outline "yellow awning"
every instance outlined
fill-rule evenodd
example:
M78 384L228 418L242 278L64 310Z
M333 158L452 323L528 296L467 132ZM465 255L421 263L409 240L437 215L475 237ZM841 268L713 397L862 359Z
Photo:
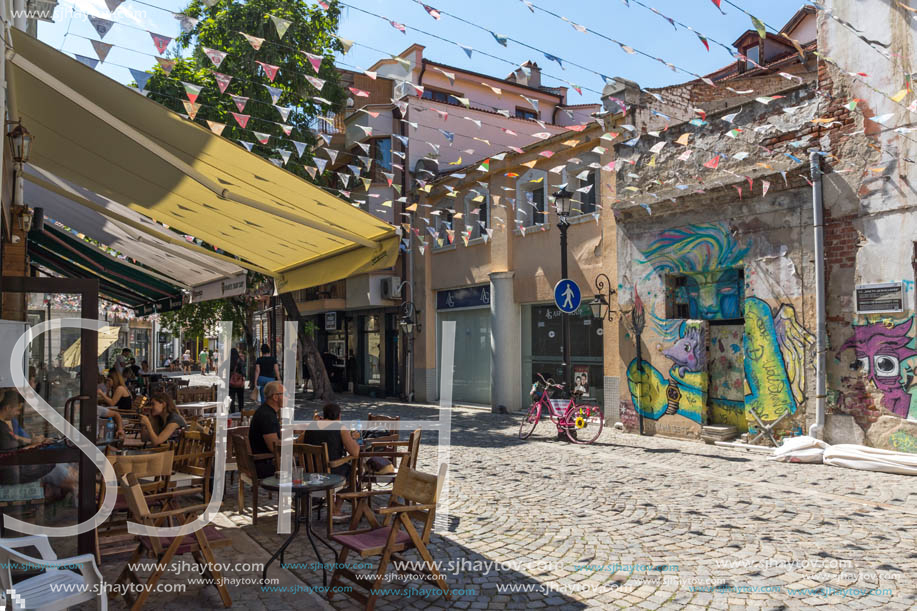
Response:
M11 119L21 119L35 138L30 163L242 258L241 266L274 276L279 293L291 291L394 265L400 239L392 226L232 143L14 28L12 50L7 50L7 77L10 82Z
M119 339L120 328L115 326L107 326L102 328L98 332L98 356L102 355L110 346ZM66 368L76 367L80 365L81 359L81 340L77 339L74 343L69 346L62 354L62 366Z

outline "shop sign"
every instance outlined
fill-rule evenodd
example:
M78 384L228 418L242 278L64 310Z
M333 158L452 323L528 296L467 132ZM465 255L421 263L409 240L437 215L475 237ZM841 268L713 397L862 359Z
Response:
M902 312L904 308L904 288L902 282L861 285L855 286L856 313Z
M333 331L337 330L337 312L325 312L325 331Z
M437 292L437 310L444 310L479 307L489 307L490 303L490 285L481 285L478 286L447 290Z

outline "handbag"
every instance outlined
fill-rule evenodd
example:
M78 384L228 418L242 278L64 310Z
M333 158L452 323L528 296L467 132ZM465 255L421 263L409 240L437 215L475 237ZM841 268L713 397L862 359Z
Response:
M244 388L245 381L244 377L241 373L237 372L232 372L230 376L229 385L232 388Z

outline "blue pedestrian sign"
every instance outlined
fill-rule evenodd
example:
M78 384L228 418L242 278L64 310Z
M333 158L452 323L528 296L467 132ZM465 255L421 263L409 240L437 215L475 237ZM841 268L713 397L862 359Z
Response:
M555 303L562 312L569 314L578 310L581 302L581 292L577 284L573 280L565 279L559 282L555 285L554 292Z

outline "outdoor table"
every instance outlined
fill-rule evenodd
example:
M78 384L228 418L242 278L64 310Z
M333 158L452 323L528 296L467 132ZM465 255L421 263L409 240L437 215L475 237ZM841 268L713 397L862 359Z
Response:
M300 531L300 525L304 523L306 527L306 533L318 560L322 564L323 578L323 585L327 585L327 572L315 542L315 537L328 547L335 555L337 551L324 539L316 533L314 539L311 524L311 495L316 492L321 492L343 486L345 482L344 477L336 474L321 474L321 482L312 484L309 480L313 474L305 472L302 483L291 484L291 491L294 496L293 509L293 517L294 527L291 533L265 565L263 570L262 579L266 580L267 571L272 562L279 557L283 565L283 555L286 549ZM276 475L261 480L260 485L267 490L280 491L280 480ZM304 513L300 508L300 499L303 495L306 500L306 509ZM326 510L331 511L331 506Z
M219 402L211 401L200 401L198 402L184 403L176 405L177 409L185 415L192 417L199 417L208 411L216 411L219 405Z

